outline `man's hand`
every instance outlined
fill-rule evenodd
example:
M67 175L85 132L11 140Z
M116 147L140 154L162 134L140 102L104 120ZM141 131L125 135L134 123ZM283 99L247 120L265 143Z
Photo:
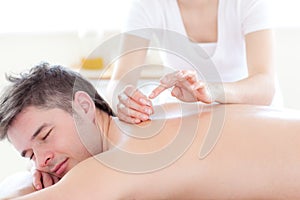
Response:
M154 113L152 104L150 100L141 92L137 89L136 89L132 86L126 86L122 93L118 95L119 101L119 102L117 106L117 111L119 119L128 123L139 123L145 121L149 119L150 115Z
M59 178L53 175L50 175L49 173L38 171L40 170L33 169L32 173L33 179L33 185L37 191L50 186L53 185L59 181Z
M150 98L152 99L156 97L165 90L169 88L173 87L171 94L175 97L182 101L189 102L193 102L200 101L206 103L211 103L214 101L211 94L212 94L208 86L205 82L198 80L197 75L195 71L185 70L181 70L168 74L161 78L160 83L160 85L153 90L149 97Z

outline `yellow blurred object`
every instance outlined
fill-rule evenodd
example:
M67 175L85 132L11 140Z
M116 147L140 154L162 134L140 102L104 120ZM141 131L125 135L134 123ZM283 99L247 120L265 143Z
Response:
M103 59L101 58L82 58L81 62L81 66L83 69L90 70L100 70L104 68L104 66Z

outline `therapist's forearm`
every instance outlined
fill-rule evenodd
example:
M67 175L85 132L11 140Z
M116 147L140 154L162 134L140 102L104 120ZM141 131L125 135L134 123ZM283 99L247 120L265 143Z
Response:
M260 73L262 74L257 74L236 82L226 83L214 83L210 84L211 90L212 88L214 98L216 102L223 103L236 103L247 104L266 105L270 105L272 101L273 97L275 93L275 87L274 78L268 74L264 74Z
M136 86L139 79L141 73L141 69L140 66L144 63L145 57L146 52L139 51L141 52L136 52L125 56L119 59L119 60L115 66L113 71L112 76L108 84L106 91L106 95L108 102L112 105L117 102L118 102L117 98L118 94L120 94L126 85L131 85Z
M111 80L120 80L124 78L124 75L130 74L130 79L125 80L125 81L123 79L123 82L127 81L132 81L133 78L138 79L138 77L134 77L133 73L134 74L137 68L138 68L145 63L145 61L149 45L149 40L132 35L128 34L125 34L121 42L121 49L120 56L116 62L112 75Z
M118 102L117 97L118 94L120 94L126 85L131 85L136 86L140 77L141 71L141 67L145 62L147 52L146 48L142 50L138 50L132 51L120 57L114 66L113 71L111 78L107 87L106 94L107 99L112 106L114 102L115 104Z

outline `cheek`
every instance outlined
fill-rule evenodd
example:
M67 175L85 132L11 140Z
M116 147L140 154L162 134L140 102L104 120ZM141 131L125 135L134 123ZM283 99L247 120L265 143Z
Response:
M86 151L93 155L98 154L101 152L102 152L102 142L101 135L99 132L99 131L96 126L92 123L82 123L80 127L79 128L79 133L76 138L80 144L80 145L84 147Z
M67 156L74 158L74 159L82 161L82 160L87 158L91 156L91 155L86 147L86 143L83 138L79 136L76 130L74 130L74 127L68 127L68 128L64 130L69 130L62 133L64 136L65 137L57 138L59 141L59 145L57 142L57 147L61 149L62 150L61 153L67 154Z
M64 145L64 147L69 153L69 155L77 160L83 161L82 160L87 158L91 156L87 149L78 138L77 140L75 140L68 142L68 145Z
M91 157L91 155L87 150L87 149L83 147L81 148L74 149L74 155L73 153L74 158L80 162L90 157Z

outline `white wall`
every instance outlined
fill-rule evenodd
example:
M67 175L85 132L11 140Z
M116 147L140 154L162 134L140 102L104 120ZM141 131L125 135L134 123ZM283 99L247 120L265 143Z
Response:
M0 35L0 53L1 57L0 64L0 83L3 84L4 78L3 74L9 72L15 72L22 71L27 68L29 68L42 61L47 61L53 64L57 63L65 66L74 67L79 65L82 58L99 44L102 33L92 32L82 35L75 31L69 31L67 32L55 32L33 33L18 33L10 34L8 33Z
M282 28L276 30L276 57L277 73L279 78L281 90L283 94L284 101L285 107L296 109L300 109L300 90L298 87L300 83L299 75L300 73L300 58L299 54L300 50L300 29L292 28Z
M17 71L23 70L24 68L28 68L37 63L43 60L51 62L67 64L77 62L81 55L80 49L80 41L76 32L70 32L68 33L62 33L64 34L56 33L24 34L19 33L13 34L4 34L0 36L0 51L1 55L0 68L0 73L4 75L4 72ZM3 80L3 75L1 75L1 80Z
M44 1L36 0L0 0L0 33L19 32L38 32L61 31L76 31L97 30L99 31L111 29L115 29L120 27L127 12L131 0L54 0L42 0Z

